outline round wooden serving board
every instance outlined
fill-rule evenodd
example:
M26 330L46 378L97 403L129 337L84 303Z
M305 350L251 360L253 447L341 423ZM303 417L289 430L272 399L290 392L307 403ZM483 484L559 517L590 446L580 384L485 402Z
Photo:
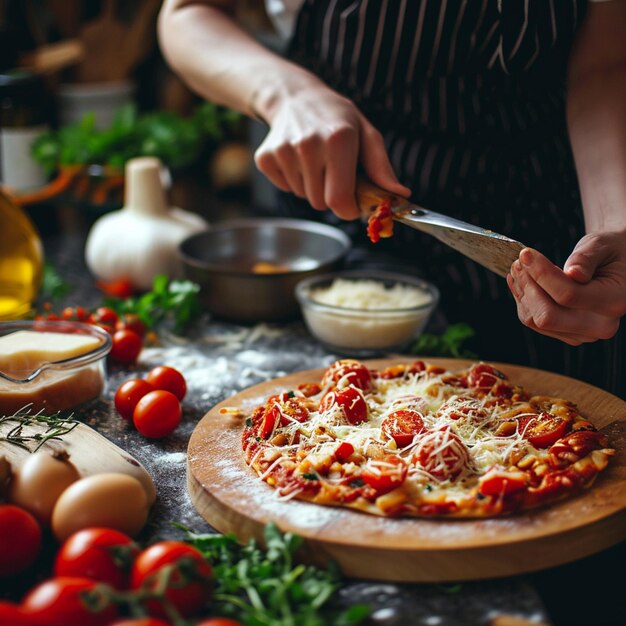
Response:
M243 542L252 537L262 540L264 524L273 520L283 531L295 532L306 539L302 557L305 561L322 564L331 558L337 562L346 576L390 581L439 582L503 577L551 567L590 555L626 539L626 402L595 387L563 376L513 365L495 364L514 382L522 385L534 394L557 396L573 400L585 415L606 432L617 453L590 489L577 497L534 511L504 518L474 520L383 518L352 510L291 500L283 503L276 498L275 491L259 479L242 459L241 442L242 418L219 414L222 407L240 407L247 413L271 394L290 389L303 382L319 382L323 370L304 371L254 386L239 393L211 409L197 425L189 441L187 474L188 488L194 505L211 526L222 532L234 532ZM461 360L427 359L452 371L463 369L470 362ZM371 368L410 360L406 357L366 362Z

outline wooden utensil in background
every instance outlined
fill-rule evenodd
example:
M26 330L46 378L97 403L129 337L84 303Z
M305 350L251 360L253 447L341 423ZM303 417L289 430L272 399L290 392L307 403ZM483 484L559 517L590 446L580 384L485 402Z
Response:
M85 53L84 60L77 66L77 79L81 82L109 82L127 79L137 65L148 54L155 39L155 19L160 4L160 0L145 0L141 2L131 21L127 24L117 18L117 0L104 0L101 13L97 18L87 23L79 32L78 37L84 47Z
M75 64L80 63L84 56L84 48L81 42L76 39L69 39L57 43L44 45L25 55L20 60L20 66L29 71L38 74L46 74L58 71Z
M81 16L83 0L47 0L48 7L53 17L54 24L60 33L65 38L76 38L81 24Z

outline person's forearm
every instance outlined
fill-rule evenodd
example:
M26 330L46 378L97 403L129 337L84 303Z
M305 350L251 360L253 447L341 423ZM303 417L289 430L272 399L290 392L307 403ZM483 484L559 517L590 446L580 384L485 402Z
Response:
M575 41L568 67L568 88L567 111L569 131L581 192L587 233L626 229L626 3L621 0L609 2L593 2L589 4L587 14Z
M320 81L312 74L265 48L238 26L226 9L235 3L226 1L216 2L196 0L166 0L159 16L159 40L165 56L169 63L191 88L206 99L237 110L245 114L270 121L278 104L300 90L321 85Z
M575 158L585 216L587 232L614 230L626 228L626 63L582 76L569 85L568 122L571 142Z

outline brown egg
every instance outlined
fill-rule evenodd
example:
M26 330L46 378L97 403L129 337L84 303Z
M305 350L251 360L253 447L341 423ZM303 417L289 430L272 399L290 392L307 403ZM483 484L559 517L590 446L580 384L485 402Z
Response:
M52 530L58 540L63 541L76 531L90 527L103 527L115 529L132 536L137 535L146 523L149 511L149 502L144 488L138 480L126 474L114 473L102 473L83 478L69 486L60 496L53 511L52 518Z
M52 453L45 450L39 450L29 456L20 468L16 470L10 482L8 497L9 501L25 509L35 516L42 525L49 525L51 520L52 512L57 500L65 489L80 478L79 472L69 459L69 455L63 452Z

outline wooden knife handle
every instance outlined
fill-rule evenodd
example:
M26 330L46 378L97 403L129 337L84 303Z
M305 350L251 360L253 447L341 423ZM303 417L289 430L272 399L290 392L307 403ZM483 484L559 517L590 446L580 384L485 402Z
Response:
M384 201L390 199L393 207L399 207L408 203L407 199L403 197L387 191L377 186L370 181L363 177L357 177L356 190L356 201L362 216L367 217L371 214L374 209Z

